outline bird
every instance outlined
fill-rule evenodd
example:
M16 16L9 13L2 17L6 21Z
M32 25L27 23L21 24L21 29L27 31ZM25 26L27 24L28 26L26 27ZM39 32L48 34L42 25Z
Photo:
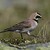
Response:
M21 37L22 40L23 38L22 33L27 33L25 34L31 35L31 33L30 32L34 30L38 25L39 19L43 16L39 15L41 14L37 12L33 12L29 17L28 19L27 17L27 19L16 24L8 28L7 28L0 32L0 33L9 32L15 32L20 33Z

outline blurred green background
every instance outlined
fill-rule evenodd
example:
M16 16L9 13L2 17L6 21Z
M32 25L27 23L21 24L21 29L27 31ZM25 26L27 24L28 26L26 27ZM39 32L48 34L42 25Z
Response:
M39 39L35 38L37 42L46 42L50 41L50 0L0 0L0 31L4 30L4 29L12 26L17 23L20 23L18 22L25 20L28 16L29 18L29 15L33 12L37 11L38 12L42 15L43 20L40 20L39 22L39 26L32 32L30 33L36 35L40 37ZM14 32L8 32L4 33L0 33L0 39L11 39L20 38L20 34L18 34ZM24 36L25 39L31 39L25 34L22 34L27 36L27 38ZM34 40L34 39L33 38L33 40Z

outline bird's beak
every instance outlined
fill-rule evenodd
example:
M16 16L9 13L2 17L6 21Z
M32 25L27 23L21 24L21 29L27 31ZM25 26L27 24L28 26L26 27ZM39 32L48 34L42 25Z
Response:
M39 15L39 18L41 18L43 17Z
M43 20L44 20L42 17L42 16L39 17Z

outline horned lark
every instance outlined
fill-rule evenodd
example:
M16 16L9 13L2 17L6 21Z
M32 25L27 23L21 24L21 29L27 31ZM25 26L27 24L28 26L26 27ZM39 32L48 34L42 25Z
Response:
M36 28L38 24L38 19L42 17L41 16L38 12L35 12L31 14L30 17L23 21L17 24L16 24L13 26L9 28L7 28L0 32L0 33L7 32L14 32L14 31L18 33L20 33L22 40L23 38L22 33L28 33L26 34L30 35L30 32Z

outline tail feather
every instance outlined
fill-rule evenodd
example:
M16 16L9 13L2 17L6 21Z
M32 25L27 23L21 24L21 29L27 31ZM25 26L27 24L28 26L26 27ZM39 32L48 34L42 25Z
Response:
M5 30L1 31L0 32L1 33L8 32Z

